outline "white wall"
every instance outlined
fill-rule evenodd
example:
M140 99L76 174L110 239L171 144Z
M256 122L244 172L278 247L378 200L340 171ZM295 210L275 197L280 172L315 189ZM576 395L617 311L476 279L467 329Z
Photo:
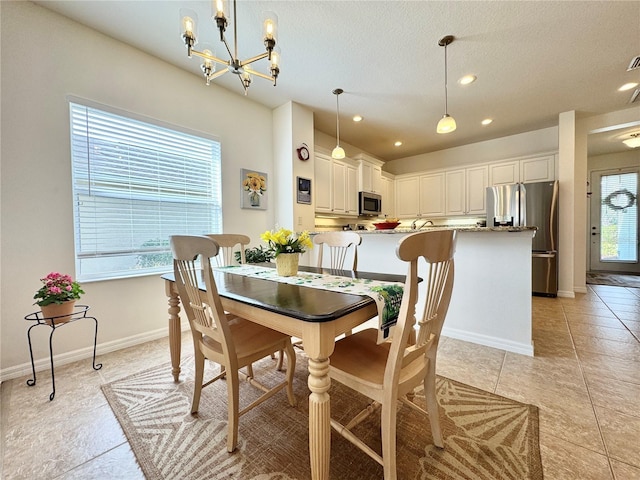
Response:
M316 129L315 134L315 141L314 145L320 147L324 153L330 154L336 145L336 137L327 134ZM380 160L378 157L376 157L368 152L341 140L340 144L345 151L346 156L353 159L355 155L362 153L367 155L370 157Z
M558 150L558 126L548 128L471 144L439 151L390 161L385 163L383 170L398 175L432 169L448 168L465 165L490 162L544 152L554 151Z
M248 233L255 245L260 243L259 234L274 224L274 206L265 211L240 210L240 169L244 167L266 172L273 178L272 111L215 85L206 88L204 80L29 2L0 2L2 43L1 206L0 375L4 378L26 373L29 360L24 315L37 310L32 298L40 284L39 279L53 270L75 275L74 261L68 106L66 95L73 95L179 126L217 136L222 141L224 230ZM91 305L91 312L99 319L98 353L130 341L134 342L164 334L167 327L167 305L162 282L157 275L143 278L86 283L82 302ZM77 322L57 331L54 337L55 354L73 356L74 351L87 348L91 342L90 329ZM34 339L35 359L41 360L48 356L48 328L38 327Z
M314 229L314 204L302 204L296 202L297 176L312 180L312 200L314 190L316 186L314 176L314 144L313 111L291 101L274 110L274 142L275 148L274 165L277 172L276 183L278 199L275 221L279 226L298 231ZM303 161L299 160L296 151L303 143L307 145L311 156L309 160Z

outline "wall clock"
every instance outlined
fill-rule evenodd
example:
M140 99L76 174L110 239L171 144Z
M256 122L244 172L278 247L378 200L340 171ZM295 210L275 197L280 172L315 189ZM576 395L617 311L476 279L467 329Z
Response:
M296 149L298 157L301 161L305 161L309 159L310 155L308 148L306 144L301 144L303 145Z

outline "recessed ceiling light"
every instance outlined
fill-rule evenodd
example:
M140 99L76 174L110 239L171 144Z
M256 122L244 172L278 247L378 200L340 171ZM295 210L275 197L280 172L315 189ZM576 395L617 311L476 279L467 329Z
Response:
M630 90L638 86L640 84L636 83L632 82L633 83L627 83L618 88L618 91L625 91Z
M394 146L398 147L402 145L402 142L400 141L396 141L394 144Z
M487 118L483 120L482 120L481 124L486 126L487 125L491 124L493 120L491 118Z
M462 85L467 85L472 83L478 78L474 75L466 75L462 77L457 81Z
M360 115L354 115L353 120L355 122L359 122L363 120L363 117Z

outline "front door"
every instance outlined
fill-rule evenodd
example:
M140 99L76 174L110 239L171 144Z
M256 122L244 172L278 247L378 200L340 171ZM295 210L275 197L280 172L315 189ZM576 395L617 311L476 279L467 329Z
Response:
M639 168L628 168L609 171L592 171L591 176L590 235L590 271L596 271L625 272L640 273L639 253L638 190Z

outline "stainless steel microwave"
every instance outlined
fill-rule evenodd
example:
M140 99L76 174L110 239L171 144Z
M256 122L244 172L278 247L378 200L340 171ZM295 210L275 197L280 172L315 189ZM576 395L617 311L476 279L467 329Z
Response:
M368 216L379 216L382 212L382 199L380 195L373 193L361 191L359 194L359 215Z

